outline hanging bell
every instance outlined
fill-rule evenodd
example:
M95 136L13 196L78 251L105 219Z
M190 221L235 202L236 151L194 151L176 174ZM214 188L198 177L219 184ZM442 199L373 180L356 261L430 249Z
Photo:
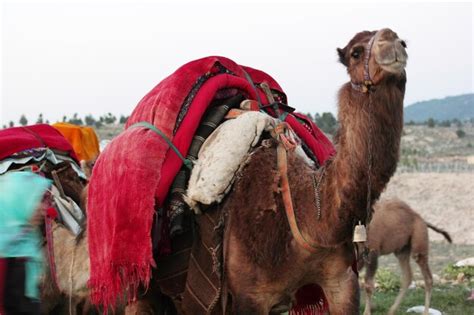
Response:
M359 223L359 224L355 226L354 231L353 238L353 242L366 242L367 240L367 234L365 226L361 224L360 220Z

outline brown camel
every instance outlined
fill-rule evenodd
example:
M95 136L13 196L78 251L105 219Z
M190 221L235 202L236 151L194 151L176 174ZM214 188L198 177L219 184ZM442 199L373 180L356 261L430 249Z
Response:
M405 43L390 28L374 32L365 31L357 34L346 47L338 50L340 60L350 74L350 81L342 86L339 93L339 116L340 128L336 137L337 154L321 168L317 170L302 157L291 151L287 153L288 172L280 173L277 164L277 148L281 153L280 145L270 140L252 152L245 167L240 171L229 195L218 207L227 217L224 234L224 284L230 295L224 294L222 303L225 307L228 296L230 304L227 310L235 314L268 314L272 311L288 309L297 290L307 284L317 284L322 287L326 296L331 314L357 314L359 306L358 278L351 267L355 260L352 236L355 223L369 220L372 203L377 199L396 169L403 121L403 101L406 81L405 68L407 57ZM287 217L281 191L287 173L297 223L302 236L297 240L290 229ZM140 304L128 307L132 313L139 312ZM300 243L303 237L309 244ZM175 302L180 311L179 298Z
M402 273L402 282L400 291L394 303L388 313L394 315L412 280L412 273L410 265L410 256L414 258L420 269L424 278L425 286L425 304L424 315L429 314L429 308L432 286L432 275L428 263L429 240L428 235L428 227L444 236L448 242L452 242L450 235L446 232L426 222L412 209L403 201L396 199L391 199L378 202L374 206L374 213L368 229L368 241L366 245L369 250L369 252L366 262L367 266L365 278L366 304L364 314L368 315L371 314L371 299L374 289L374 277L376 273L378 256L385 255L392 253L398 258ZM359 269L363 268L364 260L359 259Z
M339 117L340 128L335 139L337 154L320 169L316 170L294 153L288 152L288 178L298 226L305 240L311 240L311 250L305 249L290 231L281 195L274 185L280 181L277 166L277 154L275 148L258 147L253 153L223 205L223 209L228 215L226 238L224 246L227 283L231 295L233 314L268 314L276 306L288 305L293 299L297 289L307 284L315 283L321 286L326 296L331 314L357 314L359 305L357 276L350 267L354 261L354 249L352 243L352 232L357 221L365 222L371 217L367 210L367 200L372 203L377 199L396 169L403 121L403 101L406 81L405 68L407 57L405 43L391 29L384 29L377 32L360 32L342 49L338 49L340 60L347 68L351 81L343 85L339 92ZM315 192L314 181L320 181L320 190ZM319 196L320 202L319 210L315 201Z

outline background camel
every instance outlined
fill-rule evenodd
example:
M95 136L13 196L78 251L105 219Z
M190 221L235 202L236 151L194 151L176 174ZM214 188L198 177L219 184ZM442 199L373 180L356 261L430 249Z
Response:
M429 267L428 260L429 248L428 227L441 234L446 238L448 242L452 242L450 235L446 232L426 222L412 209L403 201L396 199L391 199L378 202L374 206L374 211L373 216L368 228L368 239L367 246L369 253L366 262L367 267L365 277L366 304L364 314L371 314L371 299L374 289L374 277L376 273L378 256L393 253L398 258L402 273L402 282L400 291L394 303L389 310L389 314L395 314L396 311L412 280L412 273L410 265L410 255L414 259L419 266L424 278L425 286L425 304L424 315L429 314L429 308L432 286L432 275ZM359 259L359 269L363 268L364 260Z
M88 301L89 291L87 284L90 272L90 267L86 233L82 233L77 237L72 234L65 226L56 222L52 222L52 231L55 271L56 269L56 280L53 279L48 258L49 254L46 246L44 246L46 267L41 284L42 313L68 314L85 313L89 313ZM87 189L82 181L70 167L60 167L57 174L62 187L67 195L70 197L85 210L87 194Z
M288 177L299 229L306 240L311 240L313 250L308 250L300 246L290 233L281 196L273 183L278 183L277 158L275 148L260 147L254 151L247 165L241 172L222 209L229 217L224 248L226 276L235 314L268 314L274 306L284 304L288 305L297 289L309 283L316 283L322 287L326 296L331 314L357 314L359 305L357 276L350 267L354 261L352 234L354 226L358 221L366 222L369 217L367 209L368 185L370 189L369 204L376 200L396 169L403 119L403 101L406 79L404 68L407 60L406 45L391 29L384 29L377 32L360 32L342 49L338 49L340 60L347 68L351 81L343 85L339 93L339 117L340 128L335 139L338 154L317 171L294 153L288 152ZM363 85L369 76L374 86ZM320 181L320 189L315 191L315 181ZM316 200L320 198L319 210ZM374 37L372 46L368 43Z

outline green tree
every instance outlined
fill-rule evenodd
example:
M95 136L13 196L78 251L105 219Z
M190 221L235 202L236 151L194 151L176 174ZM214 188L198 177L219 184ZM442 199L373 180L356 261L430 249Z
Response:
M22 114L19 121L20 125L25 126L28 124L28 121L24 114Z
M104 116L104 122L107 124L111 124L116 123L114 122L118 119L110 112L105 115Z
M9 122L9 127L12 128L10 127L14 127L14 122L12 121Z
M428 127L431 128L435 127L435 122L433 118L429 118L426 123L427 123Z
M96 121L94 117L90 114L88 115L86 115L84 121L85 119L85 124L89 126L94 126L96 123Z
M466 134L464 130L460 129L459 128L456 132L456 133L459 139L460 138L464 138Z
M445 127L450 127L451 125L451 121L447 120L445 120L441 122L440 125L440 126Z
M315 117L315 122L316 124L323 132L334 135L337 129L337 121L333 114L329 112L323 112L321 116L317 113Z
M62 122L67 122L67 118L65 114L62 118Z
M130 116L127 116L121 115L119 121L120 124L125 124L127 121L129 117Z
M68 122L69 123L77 125L83 125L83 122L81 118L79 118L77 113L74 113L72 118L69 119Z
M36 122L36 124L42 124L43 122L43 115L44 114L40 113Z

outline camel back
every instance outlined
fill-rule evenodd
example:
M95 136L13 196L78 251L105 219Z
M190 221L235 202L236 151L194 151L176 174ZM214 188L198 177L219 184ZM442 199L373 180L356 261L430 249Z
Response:
M135 292L140 283L147 286L151 276L151 267L154 263L153 255L160 256L171 252L169 230L175 238L186 231L181 200L169 196L183 193L188 171L181 167L191 165L185 160L192 160L200 141L192 140L203 136L198 128L206 134L210 134L209 125L215 126L232 107L239 107L241 99L249 99L257 103L255 110L262 110L287 122L304 142L307 149L317 163L322 164L334 151L331 143L317 127L303 115L295 114L287 104L286 95L274 79L262 71L239 65L225 57L209 57L193 61L183 66L152 89L139 103L128 120L125 130L111 142L99 157L90 180L88 200L88 230L91 261L91 277L90 281L94 303L107 307L114 304L124 291ZM152 245L150 234L152 228L155 236Z

